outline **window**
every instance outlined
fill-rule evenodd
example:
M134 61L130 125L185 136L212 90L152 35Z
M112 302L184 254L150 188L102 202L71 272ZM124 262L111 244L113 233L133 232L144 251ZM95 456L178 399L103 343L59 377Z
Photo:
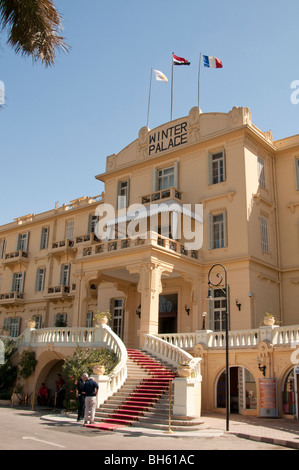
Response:
M222 182L226 180L225 161L225 154L223 149L222 151L215 153L209 153L208 161L209 169L209 184L216 184Z
M258 157L258 179L259 185L263 188L265 188L265 167L264 160L262 157Z
M212 297L214 298L209 301L209 320L210 324L209 326L212 330L217 331L226 331L226 310L227 306L226 289L212 289Z
M35 291L38 292L39 292L43 291L44 287L45 275L46 269L44 268L39 268L37 269L36 278Z
M174 186L174 167L172 167L168 168L162 169L158 171L158 189L161 190L170 188Z
M296 190L299 190L299 158L295 158L294 162L295 166L295 174L296 186Z
M86 327L89 328L93 326L93 313L92 311L88 311L87 313L86 320Z
M209 214L209 248L212 249L222 248L227 246L227 222L226 211L218 214Z
M67 221L66 223L65 238L71 240L73 240L74 232L74 221Z
M0 242L0 258L4 258L5 254L6 239L5 241L5 239L1 239Z
M16 318L5 318L4 321L4 328L8 330L9 330L11 338L12 337L17 337L19 336L20 326L20 318L18 317L14 317Z
M67 314L63 313L59 313L54 316L54 326L59 327L63 327L67 326Z
M25 273L23 272L19 272L21 273L14 273L12 276L12 281L11 292L15 292L22 293L24 292L24 285Z
M123 300L121 299L112 299L111 304L112 302L112 314L113 318L112 323L112 328L115 333L121 338L122 338L123 330Z
M129 180L124 180L126 181L119 181L118 183L117 196L117 208L119 209L123 209L129 206Z
M261 248L263 252L269 252L268 237L268 221L266 217L262 216L260 218L261 240Z
M34 315L34 318L36 322L36 326L35 327L36 329L40 329L42 326L42 316L40 315Z
M96 224L98 220L98 217L99 216L90 214L89 216L88 225L88 234L93 233L95 233Z
M171 167L156 169L158 168L153 168L152 179L152 192L168 189L172 187L178 190L178 162L174 162L174 163Z
M28 248L29 234L29 232L25 232L27 233L19 234L17 236L16 251L22 250L23 251L27 252Z
M62 265L61 268L60 285L69 286L70 276L70 265L68 264L64 265Z
M41 230L41 234L40 247L41 251L43 249L46 249L48 245L48 241L49 229L48 227L43 227Z

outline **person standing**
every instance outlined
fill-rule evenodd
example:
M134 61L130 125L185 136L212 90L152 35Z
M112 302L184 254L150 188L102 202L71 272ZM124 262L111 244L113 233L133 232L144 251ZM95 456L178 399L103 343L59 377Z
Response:
M83 419L84 418L85 402L85 395L83 394L84 390L84 384L87 379L88 379L88 375L85 373L84 372L78 381L77 385L78 395L78 414L77 421L79 421Z
M98 391L98 385L91 376L85 381L84 386L83 393L85 396L85 403L84 420L83 424L87 424L88 422L89 414L90 412L90 424L94 424L95 413L96 407L96 398Z

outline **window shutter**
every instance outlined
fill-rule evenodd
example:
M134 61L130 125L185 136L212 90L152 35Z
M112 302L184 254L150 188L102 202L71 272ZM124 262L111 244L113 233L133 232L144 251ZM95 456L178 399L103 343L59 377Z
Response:
M126 203L126 207L130 206L129 205L130 197L130 180L128 177L127 184L127 194Z
M209 151L208 156L208 183L209 185L213 184L212 166L212 155Z
M30 233L28 230L26 234L26 239L24 249L25 252L27 252L29 248L29 237Z
M87 232L88 234L92 233L93 229L92 223L93 221L93 215L91 214L89 214L88 219L88 227Z
M226 155L224 147L222 151L223 155L223 181L226 181Z
M117 187L116 202L116 208L119 209L119 202L118 198L120 195L121 187L121 183L119 180L117 183Z
M213 307L214 303L211 299L209 302L208 300L208 329L213 331L214 329L214 311Z
M16 273L14 273L12 274L11 283L11 287L10 291L13 292L15 292L16 277Z
M155 192L159 190L159 185L158 170L155 168L153 168L152 173L152 192Z
M209 247L210 249L214 249L214 218L212 214L210 212L209 217Z
M21 235L19 234L17 234L16 241L16 246L15 250L18 251L20 248L20 239Z
M223 213L223 223L224 239L224 246L225 248L228 244L228 235L227 218L227 213L226 209Z
M179 163L180 162L176 161L174 163L174 188L178 190L179 190Z
M39 277L40 269L38 268L36 272L36 276L35 287L35 291L38 292L39 290Z
M24 271L22 274L22 279L20 289L21 289L20 292L22 293L24 292L25 276L26 272Z

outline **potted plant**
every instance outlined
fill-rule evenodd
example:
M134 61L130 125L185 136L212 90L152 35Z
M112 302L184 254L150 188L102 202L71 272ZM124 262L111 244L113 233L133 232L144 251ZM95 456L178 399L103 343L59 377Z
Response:
M266 314L263 321L265 326L273 326L275 323L275 318L273 314L266 312Z
M4 327L0 330L0 335L9 336L10 336L10 330Z
M100 363L96 363L92 364L92 366L93 374L98 375L104 375L105 371L105 366Z
M107 324L108 320L112 319L111 318L111 314L109 310L105 311L99 312L97 312L93 317L94 320L96 325L103 324Z
M179 368L178 366L177 372L179 377L184 377L186 378L191 376L192 370L191 366L189 361L184 361L180 363L179 364Z
M36 325L36 317L34 316L32 317L31 318L27 320L27 328L34 329Z

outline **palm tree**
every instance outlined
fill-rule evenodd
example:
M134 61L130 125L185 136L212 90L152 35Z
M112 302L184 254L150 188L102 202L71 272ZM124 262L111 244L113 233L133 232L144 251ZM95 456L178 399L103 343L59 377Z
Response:
M26 56L32 56L34 61L40 61L49 67L54 64L56 50L62 50L66 52L69 48L60 35L62 30L61 16L57 11L51 0L0 0L0 25L3 29L8 28L8 44L14 49L16 53L20 53Z

